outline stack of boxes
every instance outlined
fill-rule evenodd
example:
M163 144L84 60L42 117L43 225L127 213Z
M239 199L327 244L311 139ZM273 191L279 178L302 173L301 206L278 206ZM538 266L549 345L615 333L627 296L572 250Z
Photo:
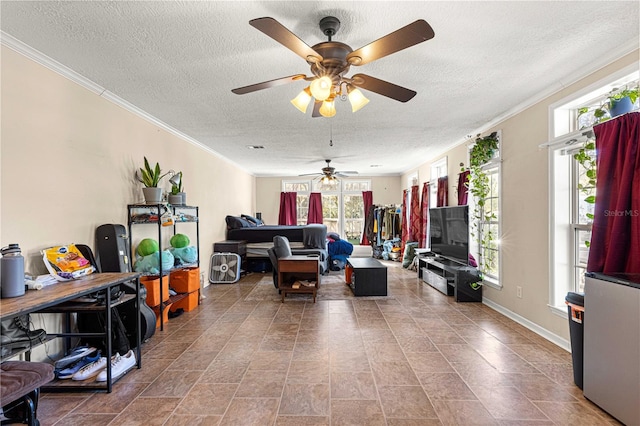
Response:
M186 296L172 304L171 311L174 312L181 308L186 312L188 312L196 308L199 302L200 276L199 266L194 268L188 268L172 271L170 275L171 288L179 294L186 294Z
M151 307L156 315L156 328L160 328L160 277L155 277L145 276L140 278L140 281L146 289L146 304ZM171 304L167 304L170 296L169 291L169 277L163 275L162 280L162 301L164 304L165 308L163 312L163 323L168 322L168 315Z

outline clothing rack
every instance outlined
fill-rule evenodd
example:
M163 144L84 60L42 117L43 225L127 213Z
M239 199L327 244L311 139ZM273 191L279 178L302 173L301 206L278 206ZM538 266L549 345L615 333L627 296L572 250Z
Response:
M372 246L382 246L385 241L400 237L401 233L402 220L401 205L395 204L387 204L385 205L372 205L368 212L365 221L365 231Z

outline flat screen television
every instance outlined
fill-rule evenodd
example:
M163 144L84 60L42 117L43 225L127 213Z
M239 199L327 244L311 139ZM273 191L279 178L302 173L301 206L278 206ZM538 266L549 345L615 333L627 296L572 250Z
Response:
M429 209L430 250L434 253L443 257L465 265L468 265L469 245L469 229L468 206L451 206L449 207L441 207Z

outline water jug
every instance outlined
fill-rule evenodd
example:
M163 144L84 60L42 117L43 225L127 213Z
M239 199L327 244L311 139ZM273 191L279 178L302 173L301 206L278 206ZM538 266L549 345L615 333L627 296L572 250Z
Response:
M22 255L18 244L10 244L0 250L2 257L0 260L0 297L5 298L17 297L25 294L24 263L24 259Z

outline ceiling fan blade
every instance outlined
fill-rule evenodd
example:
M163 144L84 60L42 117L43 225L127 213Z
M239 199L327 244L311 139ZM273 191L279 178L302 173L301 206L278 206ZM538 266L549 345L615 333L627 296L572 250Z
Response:
M337 171L334 173L338 174L342 174L346 175L351 174L357 174L360 172L356 171Z
M312 117L315 118L322 117L322 116L319 111L321 106L322 106L322 101L315 101L314 104L313 112L312 113Z
M306 61L313 62L318 61L322 61L323 57L314 50L289 30L273 18L269 17L264 17L251 20L249 24L275 40L301 57Z
M305 174L300 174L297 176L309 176L318 175L322 175L322 173L307 173Z
M363 89L368 90L401 102L406 102L413 98L417 93L417 92L364 74L357 74L352 77L352 84Z
M430 39L434 37L434 32L430 25L424 20L418 20L414 22L348 54L346 58L347 62L355 66L363 65L391 54L415 45Z
M244 94L282 85L287 84L294 81L300 80L306 78L305 74L297 74L290 76L281 78L267 81L251 85L238 88L232 89L232 92L236 94Z

